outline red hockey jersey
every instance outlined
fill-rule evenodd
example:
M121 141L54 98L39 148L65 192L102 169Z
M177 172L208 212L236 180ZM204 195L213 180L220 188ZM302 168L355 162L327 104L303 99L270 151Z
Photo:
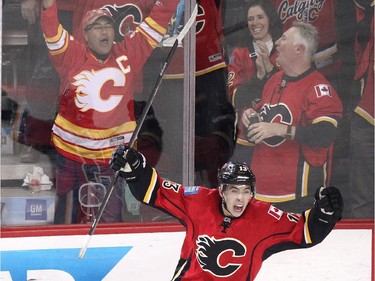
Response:
M60 76L61 81L59 110L53 128L53 142L58 152L67 158L82 163L107 165L115 147L129 141L136 125L134 114L133 99L135 75L140 71L153 50L160 42L170 19L177 6L178 0L172 0L155 5L149 17L137 27L136 32L119 43L115 44L109 57L104 61L95 58L85 44L72 39L59 23L57 16L57 6L55 5L46 10L42 10L41 22L51 60Z
M275 136L264 140L261 144L256 145L251 164L251 169L257 177L257 198L269 202L282 202L296 199L296 194L303 197L307 195L311 189L320 186L326 186L329 176L328 161L331 156L331 148L317 147L312 147L290 140ZM341 118L342 112L342 104L335 90L319 72L311 69L298 77L287 77L282 70L272 76L265 85L260 103L255 108L260 114L263 121L272 123L276 122L294 126L304 126L324 121L332 123L337 128L337 119ZM311 167L321 167L321 172L322 181L315 183L311 188L309 184Z
M223 38L223 29L221 11L221 1L211 0L200 0L198 8L198 13L196 17L196 76L200 76L218 69L226 67L221 41ZM174 79L183 78L184 68L182 63L184 54L183 48L178 48L166 72L165 79ZM219 6L216 5L220 2Z
M232 98L235 89L240 85L252 79L256 76L256 63L255 65L256 54L250 52L248 47L243 47L241 48L236 48L232 51L228 67L228 95ZM276 65L276 52L272 52L270 56L270 60L273 65Z
M228 94L233 106L236 104L235 99L237 98L237 94L236 90L238 86L242 84L255 78L257 73L255 52L250 53L249 47L243 47L241 48L235 48L232 52L229 63L228 68ZM241 126L238 126L237 139L236 141L238 145L253 146L254 144L250 143L246 140L245 133L241 128ZM276 67L276 59L277 53L273 49L270 55L270 60L272 64ZM240 119L243 111L241 108L236 108L237 114L237 119ZM251 90L249 88L249 93Z
M232 219L224 216L221 211L221 200L218 189L210 189L198 186L185 187L179 184L160 178L155 170L147 165L145 172L138 181L128 183L135 197L144 203L161 209L179 219L186 228L186 235L182 247L179 262L173 280L187 281L232 280L241 281L254 280L261 267L263 261L271 255L283 250L310 247L321 242L332 229L334 225L320 223L314 214L315 210L308 210L301 214L287 213L282 211L267 203L252 200L241 217ZM227 224L222 223L226 217Z

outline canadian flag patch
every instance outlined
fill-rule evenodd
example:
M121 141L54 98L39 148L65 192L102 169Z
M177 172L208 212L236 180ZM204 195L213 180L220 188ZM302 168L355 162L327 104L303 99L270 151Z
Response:
M271 205L268 211L268 214L272 216L278 220L280 220L282 216L283 212L284 211L280 210L274 206L272 205Z
M330 91L330 87L326 84L319 84L314 87L315 89L316 94L318 98L326 96L332 97Z

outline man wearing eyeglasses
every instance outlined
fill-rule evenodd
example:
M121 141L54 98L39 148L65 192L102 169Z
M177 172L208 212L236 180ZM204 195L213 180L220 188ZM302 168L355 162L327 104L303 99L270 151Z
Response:
M58 200L55 215L55 223L79 222L78 190L81 185L88 182L99 182L109 187L114 172L107 166L114 148L121 144L129 142L131 136L136 126L134 103L134 85L137 73L141 71L144 64L165 33L168 23L178 4L178 0L168 1L161 0L156 2L150 14L136 29L133 33L120 42L114 44L115 37L114 22L112 16L108 10L92 10L86 13L82 21L82 27L85 43L73 39L60 23L57 16L57 6L54 0L43 0L43 5L41 13L41 22L50 57L61 79L59 109L52 131L52 140L58 153L57 160L56 185ZM108 206L102 217L105 222L122 221L122 194L114 194L110 199Z

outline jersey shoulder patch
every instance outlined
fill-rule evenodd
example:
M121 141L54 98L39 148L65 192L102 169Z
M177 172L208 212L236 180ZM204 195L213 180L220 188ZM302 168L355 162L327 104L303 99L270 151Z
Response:
M326 84L319 84L314 87L317 98L326 97L326 96L331 97L332 97L332 95L330 91L330 86Z
M272 205L271 205L268 211L268 214L277 219L278 220L280 220L283 214L283 211L279 209Z
M197 186L187 186L189 187L184 187L184 195L188 196L189 195L198 194L199 190L199 187Z

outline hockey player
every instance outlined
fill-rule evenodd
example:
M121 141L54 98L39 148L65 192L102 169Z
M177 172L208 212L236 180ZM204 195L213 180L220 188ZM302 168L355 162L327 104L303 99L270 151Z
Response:
M82 20L85 42L79 42L72 39L68 33L61 25L58 20L55 0L43 0L43 8L41 12L41 22L51 60L61 78L60 99L58 114L54 122L52 139L58 153L57 160L56 185L58 200L55 214L57 223L70 222L77 222L77 214L78 202L74 195L82 184L89 182L100 182L106 186L110 183L113 172L108 166L108 162L113 151L119 144L128 142L136 126L134 103L134 80L138 72L142 70L143 65L164 35L169 21L178 4L178 0L168 1L160 0L155 4L151 13L136 29L133 33L122 41L115 44L114 22L108 10L90 10ZM122 210L121 195L113 195L109 205L103 216L103 221L111 222L122 220ZM69 209L64 206L72 200L76 201Z
M155 169L146 163L145 157L134 149L130 149L125 146L119 146L113 155L110 164L128 183L133 194L140 201L148 205L161 209L179 219L186 229L186 234L173 280L237 280L254 280L261 267L263 261L273 254L284 250L311 247L321 242L330 232L341 217L343 206L343 200L340 192L336 187L318 188L315 194L315 200L314 207L299 214L284 212L265 202L254 200L255 190L255 177L246 164L227 162L218 173L218 189L211 189L200 186L183 186L160 177Z

